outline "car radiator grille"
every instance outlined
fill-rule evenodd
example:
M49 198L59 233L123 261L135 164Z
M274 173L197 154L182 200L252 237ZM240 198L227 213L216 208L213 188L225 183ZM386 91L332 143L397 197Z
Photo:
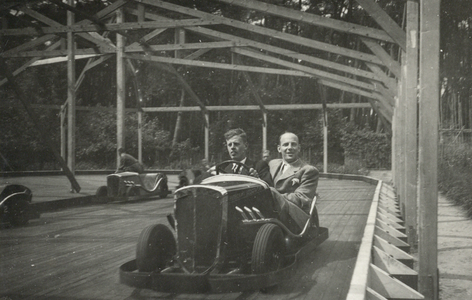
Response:
M178 239L178 255L180 260L190 272L204 270L213 264L219 253L220 233L226 229L226 213L224 213L224 198L218 191L202 188L197 188L187 192L187 196L176 199L176 209L175 214Z

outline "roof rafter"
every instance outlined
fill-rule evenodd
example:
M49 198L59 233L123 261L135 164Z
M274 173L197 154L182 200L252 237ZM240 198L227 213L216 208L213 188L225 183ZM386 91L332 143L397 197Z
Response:
M181 13L199 18L209 18L216 19L223 24L263 35L273 38L323 51L374 63L382 65L384 63L374 55L361 52L314 40L270 29L223 17L217 16L204 12L184 7L161 1L147 0L141 0L141 2L153 6ZM189 30L193 28L185 28Z
M381 30L360 25L346 22L334 19L327 18L317 15L300 11L296 11L292 9L258 1L236 0L217 0L217 1L239 6L246 8L255 10L277 16L309 24L336 30L342 32L373 38L389 42L395 42L388 34Z

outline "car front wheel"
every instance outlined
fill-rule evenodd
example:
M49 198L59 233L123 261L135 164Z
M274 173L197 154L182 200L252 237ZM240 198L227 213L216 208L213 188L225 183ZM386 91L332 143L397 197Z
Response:
M269 223L263 225L257 232L253 247L252 254L251 269L253 274L260 274L278 270L282 265L285 253L285 241L284 236L280 227L274 224Z
M136 259L137 267L140 272L149 272L163 269L172 259L176 252L176 242L172 232L168 227L162 224L156 224L147 227L142 231L138 239L136 254Z

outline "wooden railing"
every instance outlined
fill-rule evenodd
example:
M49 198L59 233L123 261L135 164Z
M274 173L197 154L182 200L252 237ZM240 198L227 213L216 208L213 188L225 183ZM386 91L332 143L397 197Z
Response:
M417 292L418 284L418 274L413 269L414 258L409 254L410 246L407 242L405 230L393 187L382 182L378 181L372 204L369 213L364 233L358 255L348 294L346 300L383 299L424 299L423 295Z

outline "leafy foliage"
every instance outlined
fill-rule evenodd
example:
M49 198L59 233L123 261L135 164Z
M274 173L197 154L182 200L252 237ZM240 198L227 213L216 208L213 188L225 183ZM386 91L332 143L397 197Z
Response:
M388 136L383 133L377 133L373 131L368 127L360 129L352 123L348 123L343 132L341 145L343 146L345 153L345 157L354 160L362 162L362 166L366 168L390 168L391 148L391 142Z
M445 194L447 198L464 207L469 217L472 217L472 186L470 183L470 179L472 175L472 150L469 146L465 145L460 146L451 144L442 146L441 157L438 164L438 187L441 192Z

